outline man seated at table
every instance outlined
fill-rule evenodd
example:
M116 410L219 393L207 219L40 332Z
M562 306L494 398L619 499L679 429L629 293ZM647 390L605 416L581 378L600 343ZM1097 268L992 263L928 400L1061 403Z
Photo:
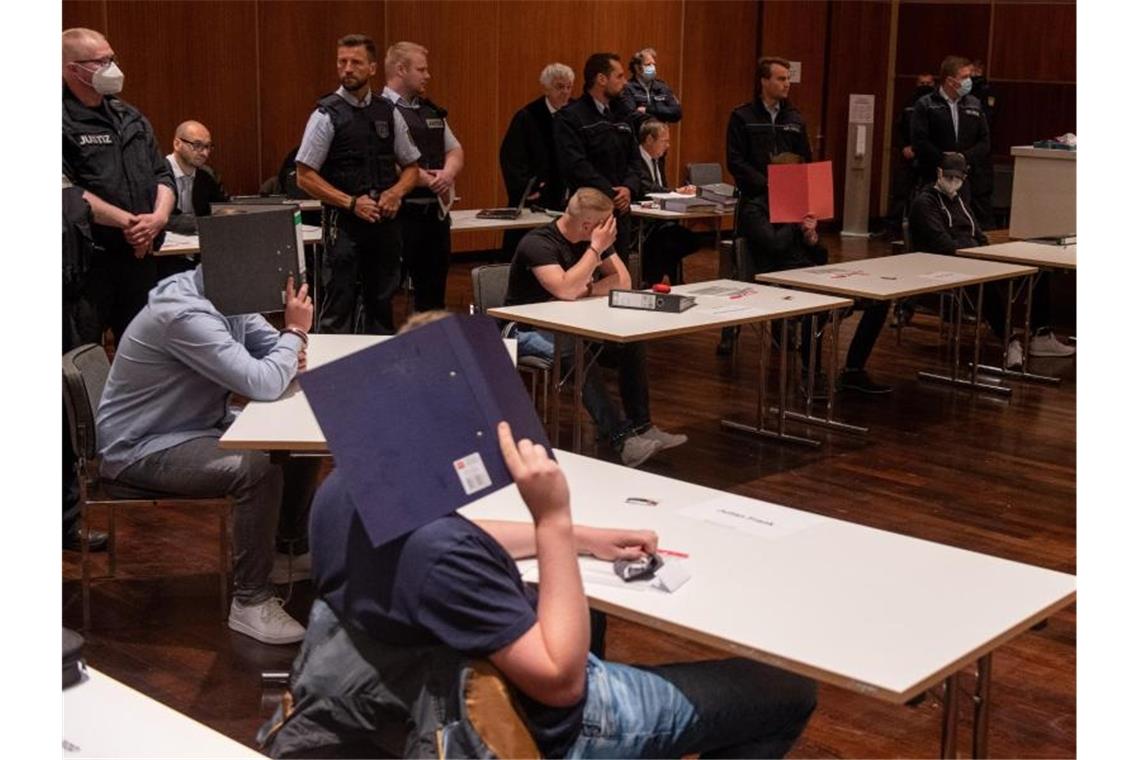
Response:
M520 243L512 260L505 303L509 306L607 295L612 288L630 288L630 274L619 257L613 255L617 231L613 200L594 188L581 188L570 198L565 215L528 233ZM626 466L636 467L661 450L680 446L688 440L686 435L666 433L651 423L645 349L642 343L607 345L602 351L617 362L624 415L614 406L596 366L591 365L584 378L582 401L598 429L599 437L607 440ZM551 361L554 356L553 333L519 325L517 335L519 356L537 356ZM573 353L569 339L564 342L563 365Z
M217 441L234 417L227 405L232 393L260 402L278 399L299 370L303 370L313 308L305 285L295 292L291 276L286 283L285 330L275 330L259 313L224 317L204 294L201 266L163 280L150 291L148 302L127 328L119 342L95 420L102 476L136 488L192 498L230 496L234 497L234 589L228 627L267 644L292 644L304 637L304 628L284 610L270 580L280 510L289 515L305 509L315 486L316 459L293 459L287 468L272 462L267 452L221 450Z
M200 122L189 120L182 123L176 128L172 152L166 156L175 181L176 191L176 202L166 226L166 230L182 234L197 235L198 227L196 217L211 215L211 204L224 202L229 199L214 170L206 164L214 148L210 131ZM193 268L198 258L197 254L185 256L161 256L157 262L159 279Z
M590 653L589 611L578 565L579 553L605 560L630 559L656 552L657 538L653 532L590 528L573 524L567 478L542 446L525 439L515 442L508 423L500 422L497 431L503 458L534 522L471 521L453 512L377 546L372 544L343 470L334 470L317 491L312 513L314 576L321 601L336 617L314 624L301 652L287 702L261 732L271 756L326 755L350 744L355 751L373 754L388 734L385 722L401 722L388 752L406 751L421 736L454 750L461 719L474 723L483 698L464 694L468 712L458 716L452 694L460 669L484 657L504 676L515 712L543 757L677 757L683 755L768 758L783 756L795 743L814 709L816 688L813 681L743 658L639 667L605 661ZM542 577L536 591L521 580L514 560L536 556ZM413 715L410 738L400 718ZM435 689L408 688L415 683L439 684ZM347 672L349 677L329 679L329 672Z
M808 215L800 223L771 223L766 210L752 219L746 230L752 270L741 273L740 280L752 282L755 274L823 265L829 261L828 250L820 241L816 217ZM866 362L886 321L889 303L880 301L856 301L856 308L864 311L849 346L844 367L836 383L839 390L852 390L868 394L883 394L892 392L891 386L874 381L865 369ZM801 355L803 366L805 391L810 356L809 347L813 342L819 348L819 340L810 341L811 319L805 317L801 322ZM771 159L772 164L801 163L801 157L792 153L783 153ZM821 375L814 384L813 392L821 396L827 395L826 379Z
M967 203L959 193L968 171L966 157L961 153L945 152L937 172L936 181L920 190L912 205L908 222L914 251L954 255L958 249L988 245L988 239L975 219ZM1033 333L1028 342L1029 355L1040 357L1066 357L1075 354L1076 348L1059 342L1048 323L1051 310L1050 293L1050 277L1047 273L1039 276L1034 287L1030 325ZM1007 336L1005 320L1007 297L1006 288L993 282L983 285L982 314L994 335L1006 346L1006 365L1011 368L1021 367L1024 361L1024 347L1019 339Z
M655 221L644 224L644 234L642 270L645 283L661 283L667 275L673 284L681 283L681 263L684 257L696 252L699 248L699 242L695 233L677 222L669 221ZM670 192L665 177L664 158L670 146L670 127L658 119L648 119L642 123L639 129L639 145L641 184L639 197L644 198L650 193ZM696 187L691 184L674 189L680 194L695 195Z

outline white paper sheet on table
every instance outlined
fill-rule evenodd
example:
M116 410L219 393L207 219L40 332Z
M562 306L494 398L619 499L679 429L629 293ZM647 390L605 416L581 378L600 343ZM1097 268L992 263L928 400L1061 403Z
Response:
M647 197L658 200L679 199L693 198L694 195L672 191L668 192L653 192L645 194Z
M780 539L822 523L824 519L813 514L760 502L746 501L730 496L719 497L681 510L676 514L768 539Z
M197 235L187 235L168 231L165 236L162 248L172 248L195 247L199 244Z

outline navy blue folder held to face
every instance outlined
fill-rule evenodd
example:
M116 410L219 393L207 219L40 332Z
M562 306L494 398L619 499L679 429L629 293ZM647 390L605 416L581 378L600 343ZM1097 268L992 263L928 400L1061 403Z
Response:
M516 440L527 438L550 449L548 439L493 319L452 315L298 376L301 384L372 543L377 547L513 482L500 452L497 428L498 421L507 420Z

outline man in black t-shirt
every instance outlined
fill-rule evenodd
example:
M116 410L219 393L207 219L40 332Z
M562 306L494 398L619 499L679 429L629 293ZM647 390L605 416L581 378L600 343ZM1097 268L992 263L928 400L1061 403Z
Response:
M657 536L651 532L587 528L571 522L569 487L560 468L543 447L524 439L516 443L506 422L497 430L504 460L534 523L488 522L477 524L452 513L377 547L372 545L340 471L334 470L318 491L311 513L313 576L320 596L348 631L356 649L379 644L391 661L406 653L406 663L382 665L378 680L424 678L414 667L425 646L443 646L468 658L487 658L509 682L523 720L544 757L671 757L694 753L741 757L780 757L793 746L815 706L815 684L809 680L742 658L638 668L604 661L589 653L589 618L576 555L589 554L606 561L656 552ZM292 709L269 751L302 755L340 741L377 740L380 731L364 729L379 708L359 695L370 694L391 698L405 683L360 683L367 673L348 665L354 656L308 639L291 683ZM543 578L536 592L522 582L514 560L536 555ZM332 685L322 675L343 665L351 669ZM329 715L318 733L299 729ZM428 667L446 667L447 658L438 652Z
M510 269L506 306L605 295L613 288L630 288L630 276L621 258L613 255L618 226L613 215L614 204L604 193L592 188L580 188L571 198L565 214L556 221L528 233L518 245ZM625 465L636 467L657 452L685 444L688 436L664 432L650 422L648 378L644 346L641 342L606 346L604 351L616 360L619 372L624 415L614 406L595 365L591 364L584 379L582 401L598 428L599 436L608 440ZM517 333L519 355L554 359L553 333L521 325ZM571 354L567 350L562 358L565 363Z

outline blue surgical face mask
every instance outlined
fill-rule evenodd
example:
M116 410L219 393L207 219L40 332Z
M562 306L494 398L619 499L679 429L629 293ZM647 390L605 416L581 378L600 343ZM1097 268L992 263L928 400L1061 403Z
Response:
M971 93L972 87L972 79L968 77L960 81L959 85L958 94L959 97L963 97Z
M653 64L649 64L643 67L643 77L647 80L653 80L656 75L656 66Z

